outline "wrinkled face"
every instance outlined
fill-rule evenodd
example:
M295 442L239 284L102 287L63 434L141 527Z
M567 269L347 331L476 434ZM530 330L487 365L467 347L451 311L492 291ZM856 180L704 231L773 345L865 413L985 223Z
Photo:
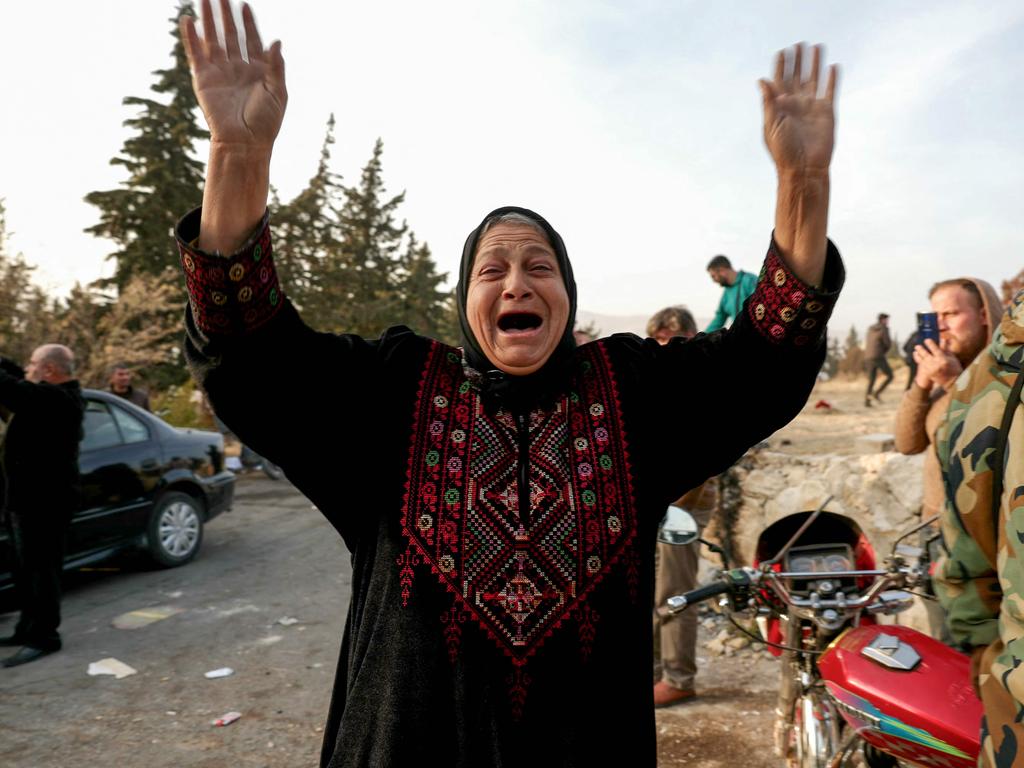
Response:
M985 346L988 336L984 315L971 294L961 287L953 285L938 289L931 297L932 310L937 313L941 347L955 356L963 366L969 364Z
M38 359L39 355L34 352L25 369L25 379L30 382L37 383L41 382L41 366Z
M527 375L540 369L557 347L566 327L569 311L569 299L554 251L544 234L524 225L501 223L488 230L479 241L468 284L466 312L469 325L483 352L498 369L513 375Z
M38 383L48 381L51 376L53 371L53 367L51 363L41 361L42 355L38 350L33 352L25 370L25 377L28 382Z
M116 368L111 376L111 385L115 391L122 391L126 390L131 386L132 378L132 372L128 369Z
M712 280L716 283L724 287L731 285L730 270L724 267L716 267L708 269L708 272Z

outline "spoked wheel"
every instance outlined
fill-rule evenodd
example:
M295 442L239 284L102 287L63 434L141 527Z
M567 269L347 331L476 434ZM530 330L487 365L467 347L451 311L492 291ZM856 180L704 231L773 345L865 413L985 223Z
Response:
M832 704L822 692L811 690L798 697L794 703L792 724L789 736L790 740L786 764L795 768L828 768L839 746L838 722L837 715Z

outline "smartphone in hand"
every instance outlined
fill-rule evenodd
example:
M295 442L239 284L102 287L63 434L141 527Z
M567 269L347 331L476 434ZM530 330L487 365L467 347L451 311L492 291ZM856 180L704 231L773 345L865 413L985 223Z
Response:
M925 339L932 339L937 345L940 341L937 320L937 313L933 312L927 312L923 313L917 313L919 341L923 346Z

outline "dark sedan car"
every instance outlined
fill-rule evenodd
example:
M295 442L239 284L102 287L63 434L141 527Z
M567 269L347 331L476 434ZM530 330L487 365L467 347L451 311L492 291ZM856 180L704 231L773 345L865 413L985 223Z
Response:
M64 565L66 570L97 562L127 548L142 547L157 564L166 567L181 565L194 558L201 544L204 523L232 506L235 476L224 467L223 437L215 432L174 428L154 415L108 392L86 389L82 391L86 402L79 462L83 500L69 527ZM11 586L12 549L4 526L0 526L0 590Z

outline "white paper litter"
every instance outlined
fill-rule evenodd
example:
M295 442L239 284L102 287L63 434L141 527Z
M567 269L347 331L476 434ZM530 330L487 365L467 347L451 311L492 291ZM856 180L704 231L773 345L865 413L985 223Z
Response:
M206 672L204 676L208 679L214 679L227 677L234 674L234 670L229 667L223 667Z
M90 676L107 675L112 675L117 679L121 679L125 677L137 674L137 670L114 658L106 658L90 664L87 671Z

